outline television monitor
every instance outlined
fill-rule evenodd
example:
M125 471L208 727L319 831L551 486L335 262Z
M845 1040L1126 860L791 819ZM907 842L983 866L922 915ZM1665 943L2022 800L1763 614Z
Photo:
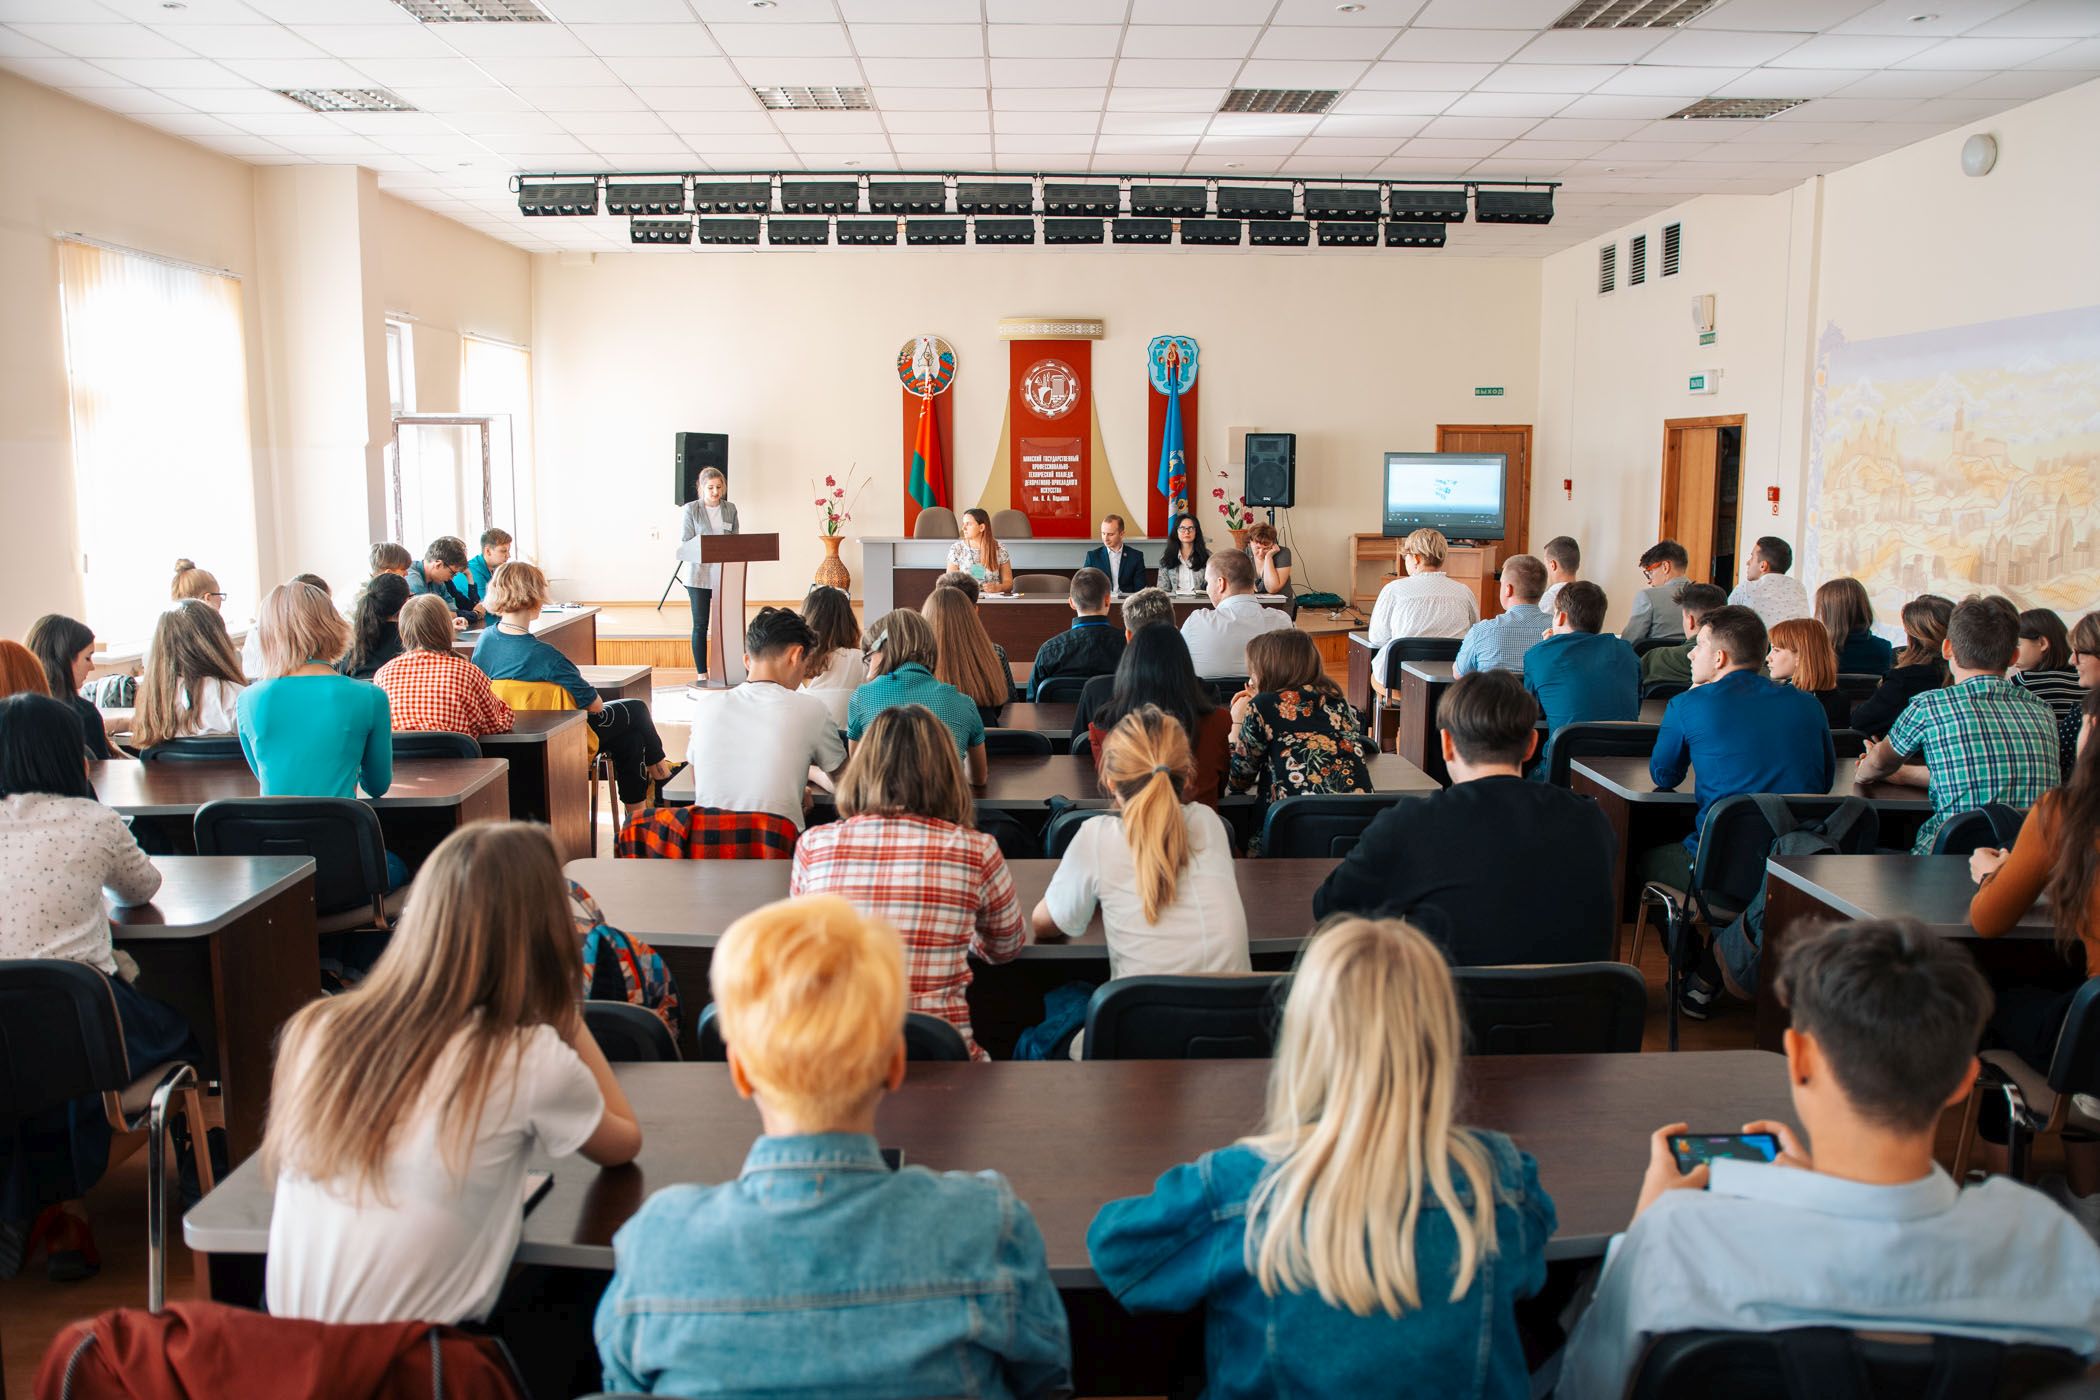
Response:
M1388 452L1384 460L1383 536L1401 538L1420 528L1434 528L1453 540L1498 541L1506 537L1504 487L1507 458L1505 454Z

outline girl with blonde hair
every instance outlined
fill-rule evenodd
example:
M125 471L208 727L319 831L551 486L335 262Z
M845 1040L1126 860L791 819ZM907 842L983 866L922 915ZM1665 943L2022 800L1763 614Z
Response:
M1013 683L1011 669L1003 653L993 645L978 614L977 607L956 588L933 588L922 607L922 614L932 626L937 654L934 676L972 699L986 724L996 724L1000 710L1012 699Z
M186 600L163 612L156 625L137 694L132 741L143 749L177 738L201 734L232 734L237 728L237 701L246 684L238 655L219 612L194 600Z
M367 796L383 796L392 780L391 722L387 697L377 686L339 674L333 667L350 642L350 630L322 589L296 581L273 588L264 600L257 622L265 679L241 692L236 703L237 729L244 755L259 778L262 796L357 797L360 787Z
M1535 1161L1501 1134L1457 1124L1464 1035L1451 975L1437 948L1406 922L1345 917L1316 932L1298 966L1286 1004L1260 1132L1161 1175L1150 1195L1106 1204L1089 1230L1089 1255L1102 1282L1132 1311L1206 1311L1207 1396L1423 1394L1524 1397L1530 1384L1513 1306L1545 1282L1544 1248L1557 1223L1553 1202L1538 1184Z
M216 610L222 610L226 596L214 574L199 567L189 558L179 558L175 563L170 589L171 601L179 602L194 599L204 602Z
M576 1152L604 1167L630 1162L641 1147L640 1125L578 1011L578 942L555 852L544 828L509 822L474 824L450 835L424 864L387 951L355 990L311 1003L288 1023L278 1055L264 1154L277 1179L266 1272L269 1310L278 1316L347 1323L417 1320L451 1324L485 1319L496 1302L519 1237L524 1167L537 1150L559 1158Z

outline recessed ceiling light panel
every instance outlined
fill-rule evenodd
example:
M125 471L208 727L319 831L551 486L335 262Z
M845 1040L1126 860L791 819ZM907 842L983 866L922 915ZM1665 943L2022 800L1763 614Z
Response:
M1253 88L1230 90L1217 110L1222 113L1294 114L1319 114L1327 112L1339 98L1341 91L1332 89L1288 89Z
M417 20L427 23L477 23L550 22L552 17L533 0L392 0Z
M1691 104L1671 114L1668 119L1705 120L1730 120L1763 119L1801 105L1809 99L1761 98L1707 98Z
M406 100L383 88L368 87L364 88L308 88L275 90L281 95L314 111L325 113L350 112L412 112L419 110Z
M872 111L873 105L868 88L857 86L771 86L754 88L753 92L762 106L768 110L824 111Z
M1683 25L1712 9L1719 0L1580 0L1549 26L1555 29L1607 29L1675 27Z

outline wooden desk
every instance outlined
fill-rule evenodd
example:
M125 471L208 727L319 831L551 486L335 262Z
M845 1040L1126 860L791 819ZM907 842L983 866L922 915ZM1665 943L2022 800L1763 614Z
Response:
M152 903L132 908L110 908L114 941L140 964L140 989L183 1010L204 1049L206 1075L221 1082L230 1160L239 1163L261 1147L278 1032L294 1012L320 994L320 976L314 900L314 861L303 857L174 857L153 858L163 882Z
M591 850L588 730L585 711L516 711L512 732L482 736L479 741L485 755L508 762L509 815L518 820L543 822L550 827L561 860L587 856Z
M1787 938L1797 926L1811 921L1901 918L1915 920L1937 936L1959 940L1986 971L2012 976L2073 978L2078 970L2056 951L2047 905L2032 910L2007 934L1993 940L1979 937L1968 922L1968 905L1974 891L1966 856L1875 855L1778 856L1767 861L1765 932L1758 972L1756 1036L1760 1048L1778 1050L1790 1017L1773 992Z
M622 664L610 665L578 664L584 680L597 689L604 700L634 699L649 705L653 697L653 669L650 665Z
M1368 724L1374 714L1378 716L1378 744L1382 752L1395 752L1399 712L1390 704L1380 707L1378 703L1382 689L1375 679L1374 666L1379 649L1370 644L1367 632L1351 632L1346 639L1345 670L1345 697Z
M594 665L597 659L597 607L549 607L532 623L531 632L580 667ZM469 659L485 628L475 628L459 633L455 640L454 652Z
M1009 596L1001 595L981 597L978 613L993 643L1004 647L1010 660L1032 659L1044 641L1069 629L1074 616L1064 593ZM1171 597L1174 622L1177 628L1193 613L1211 606L1207 596L1178 594ZM1110 625L1122 629L1121 599L1113 599L1109 606ZM1259 595L1262 604L1282 609L1288 601L1280 595Z
M1402 662L1396 724L1396 748L1399 755L1423 770L1440 784L1449 784L1449 773L1443 759L1435 718L1442 695L1454 681L1454 661L1422 661Z
M1622 919L1631 916L1627 875L1636 854L1690 833L1697 806L1695 773L1689 771L1676 790L1655 790L1648 758L1615 756L1576 758L1570 769L1571 790L1596 798L1610 822L1619 847L1614 886ZM1841 758L1836 761L1834 780L1826 796L1864 796L1878 811L1881 845L1905 844L1932 809L1926 790L1883 782L1860 788L1853 779L1858 759Z
M1065 753L1069 750L1071 735L1078 707L1076 702L1032 702L1017 701L1009 703L1002 711L1000 727L1038 732L1049 738L1056 753Z

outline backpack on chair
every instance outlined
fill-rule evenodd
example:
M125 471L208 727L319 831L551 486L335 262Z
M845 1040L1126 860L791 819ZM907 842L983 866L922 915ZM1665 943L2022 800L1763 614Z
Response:
M1783 796L1756 793L1752 800L1775 835L1766 857L1841 854L1862 823L1879 823L1872 806L1863 798L1849 797L1827 815L1814 821L1797 821ZM1767 884L1760 883L1752 900L1735 920L1714 932L1715 951L1746 991L1755 993L1761 955ZM1731 958L1725 950L1735 948L1737 956Z
M589 893L574 880L567 880L572 917L582 941L582 969L581 996L587 1000L622 1001L647 1009L663 1021L675 1039L680 1031L680 1009L677 985L659 953L649 944L608 924Z

